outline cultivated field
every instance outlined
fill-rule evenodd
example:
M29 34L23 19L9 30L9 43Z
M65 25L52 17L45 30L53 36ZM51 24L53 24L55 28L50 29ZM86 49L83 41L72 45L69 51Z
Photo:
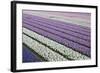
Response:
M39 11L23 10L22 16L22 20L23 36L23 42L22 42L24 47L23 48L23 62L36 62L53 61L62 61L79 60L87 60L91 58L91 36L90 19L91 15L88 13L84 13L70 12L66 12L48 11Z

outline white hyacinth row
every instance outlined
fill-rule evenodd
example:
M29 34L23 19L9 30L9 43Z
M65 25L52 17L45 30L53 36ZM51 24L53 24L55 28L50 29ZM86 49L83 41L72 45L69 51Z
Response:
M23 43L27 45L27 46L33 50L45 59L45 60L50 61L65 61L68 60L59 54L51 50L47 47L38 42L31 38L26 35L23 34Z
M23 32L28 35L42 42L43 43L44 43L49 46L54 50L59 52L65 56L67 57L65 58L68 58L76 60L85 60L90 58L76 51L72 50L72 49L65 46L54 41L47 38L32 31L25 28L23 28Z

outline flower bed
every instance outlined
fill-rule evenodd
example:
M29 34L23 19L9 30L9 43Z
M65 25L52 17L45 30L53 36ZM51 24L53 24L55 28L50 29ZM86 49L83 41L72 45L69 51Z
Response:
M34 32L25 28L23 28L23 32L28 35L31 36L31 37L36 39L50 47L51 47L51 49L61 54L67 58L70 59L77 60L81 60L88 59L90 58L76 51L72 50L72 49L58 43L45 37ZM50 48L49 47L49 49L50 49Z
M24 34L23 35L23 43L27 45L27 46L33 50L45 59L45 60L50 61L64 61L69 60L65 58L59 54L53 51L47 47L43 45L37 41L28 36Z

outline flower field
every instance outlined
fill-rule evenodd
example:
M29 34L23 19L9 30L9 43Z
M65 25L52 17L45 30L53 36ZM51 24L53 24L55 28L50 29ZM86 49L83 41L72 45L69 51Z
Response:
M91 30L89 24L90 26L90 15L85 13L81 14L82 13L74 13L74 12L70 15L66 12L67 13L55 12L44 12L46 11L42 12L40 10L40 14L39 11L24 11L23 9L22 18L23 36L23 62L36 62L53 61L62 61L79 60L87 60L91 58ZM62 19L62 20L59 19L63 18ZM71 19L72 17L72 21ZM58 16L60 17L57 17Z

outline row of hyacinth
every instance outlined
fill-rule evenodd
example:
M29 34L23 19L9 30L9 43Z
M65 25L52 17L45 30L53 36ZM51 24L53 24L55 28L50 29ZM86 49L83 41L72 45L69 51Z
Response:
M23 40L24 44L25 44L30 48L33 50L45 59L45 60L50 61L64 61L69 60L65 58L61 55L56 52L53 51L47 47L43 45L37 41L28 36L24 34L23 35Z
M34 19L38 19L33 16L31 17L28 16L28 18L24 17L23 20L23 27L27 28L28 29L32 30L32 31L44 36L57 42L66 46L66 47L70 47L70 48L83 54L89 57L91 56L90 50L91 52L91 48L90 44L91 46L90 39L90 30L86 28L83 28L79 26L73 25L69 23L66 24L66 23L58 21L54 21L49 19L48 22L45 20L43 22L41 18L41 21L34 20ZM69 31L68 30L73 32L76 33L80 34L87 37L84 37L84 40L83 37L80 38L76 36L80 36L79 35L68 32L65 31ZM85 39L88 38L88 40ZM38 18L40 18L39 16ZM62 32L63 31L65 32Z
M33 46L31 44L32 42L31 41L32 41L32 39L26 38L26 40L24 40L24 44L26 40L29 42L26 42L27 43L27 45L30 45L30 48L32 48L33 50L38 49L39 50L41 48L41 51L40 52L38 52L38 54L44 53L45 52L47 56L48 56L47 54L49 51L51 51L51 49L54 50L55 52L54 52L56 55L58 53L62 54L66 59L72 59L72 60L85 60L85 59L89 59L90 58L76 51L73 50L52 40L49 39L32 31L25 28L23 28L23 31L24 33L32 37L32 38L37 39L39 41L43 43L51 48L45 49L46 50L46 52L45 51L42 51L42 50L45 50L42 48L42 46L40 47L40 44L39 45L34 45L34 49L33 49ZM57 58L54 59L59 60ZM35 46L38 46L35 48ZM61 56L61 59L62 59L62 56ZM45 59L47 59L46 56ZM38 48L39 46L40 48ZM48 52L47 51L48 50ZM60 58L58 57L60 59ZM49 58L51 60L50 58ZM25 38L25 37L24 38ZM45 46L44 46L45 47ZM46 47L47 48L47 47ZM47 53L46 52L47 52ZM44 55L43 55L44 56Z

